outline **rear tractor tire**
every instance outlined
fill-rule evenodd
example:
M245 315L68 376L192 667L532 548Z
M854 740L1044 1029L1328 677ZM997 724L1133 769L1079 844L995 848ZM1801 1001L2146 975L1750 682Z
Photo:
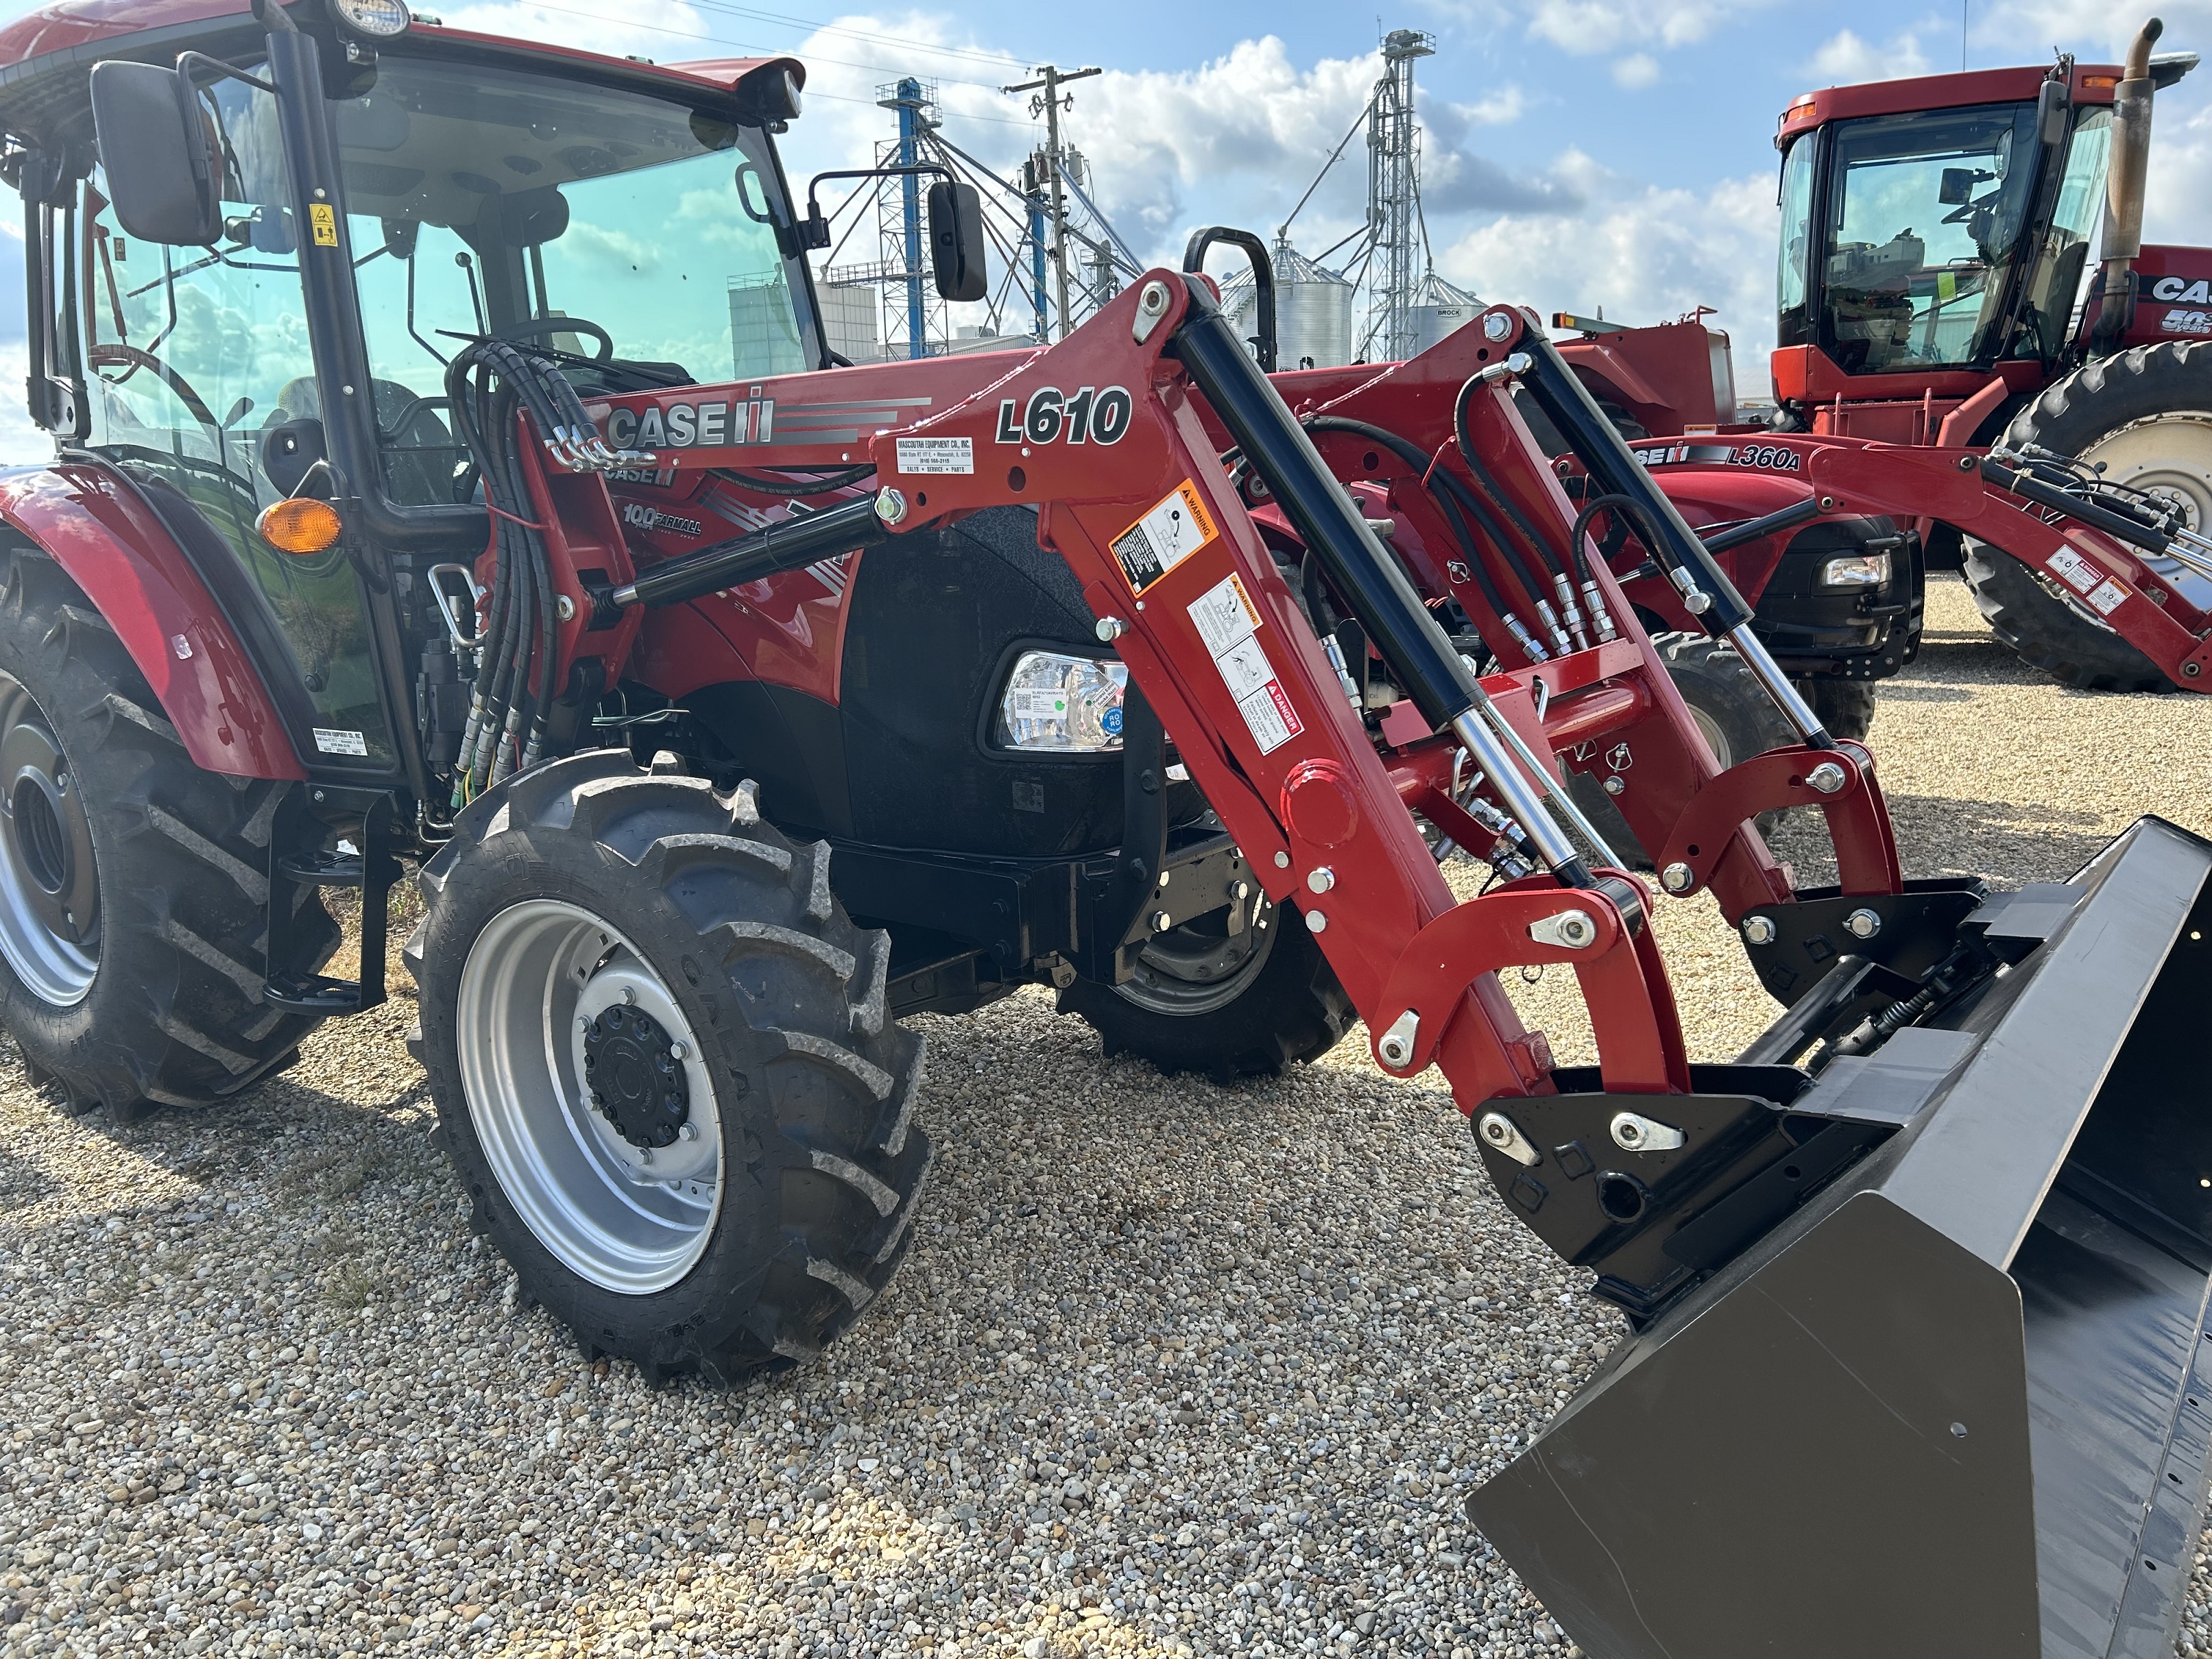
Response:
M828 844L794 845L758 817L750 785L723 796L665 757L641 773L625 751L599 751L533 769L471 805L419 878L427 912L404 954L420 986L421 1028L410 1044L429 1074L444 1141L473 1206L473 1220L514 1266L520 1293L569 1325L588 1352L631 1359L652 1380L694 1371L720 1382L810 1360L884 1290L902 1262L932 1153L910 1119L921 1075L922 1042L885 1017L889 936L854 927L830 890Z
M197 768L112 628L52 558L26 540L0 540L0 1014L35 1080L58 1090L68 1109L128 1117L150 1103L201 1104L233 1096L289 1064L318 1020L272 1009L263 1001L269 835L288 783L218 775ZM340 933L313 893L301 895L298 958L278 967L302 975L321 968Z
M2190 528L2204 534L2212 525L2212 341L2144 344L2090 363L2049 387L2014 420L2004 434L2007 444L2030 442L2089 464L2103 463L2106 482L2131 485L2179 507ZM1965 544L1963 570L1978 606L1994 632L2025 661L2075 689L2135 691L2173 690L2162 671L2063 589L2002 552L1969 539ZM2182 576L2199 604L2212 602L2212 583Z
M1155 936L1146 946L1131 980L1117 987L1080 977L1059 994L1058 1012L1078 1015L1099 1032L1108 1058L1126 1053L1146 1060L1164 1073L1197 1073L1224 1084L1243 1076L1278 1074L1289 1062L1311 1062L1334 1046L1358 1016L1297 908L1275 905L1255 887L1237 933L1230 932L1225 908Z

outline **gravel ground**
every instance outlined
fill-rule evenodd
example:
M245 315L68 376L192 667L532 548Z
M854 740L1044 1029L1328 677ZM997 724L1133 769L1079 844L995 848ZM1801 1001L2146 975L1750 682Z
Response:
M323 1030L289 1076L217 1111L169 1111L126 1127L67 1120L0 1061L0 1654L64 1651L1024 1656L1372 1652L1514 1659L1566 1653L1562 1637L1462 1520L1457 1504L1579 1384L1620 1324L1492 1200L1445 1090L1385 1079L1357 1042L1280 1083L1223 1088L1101 1058L1088 1031L1030 993L966 1020L933 1020L928 1125L941 1150L931 1202L902 1281L819 1368L731 1394L684 1383L650 1391L626 1365L588 1365L465 1227L456 1186L425 1141L430 1108L401 1043L409 1002ZM2212 832L2212 700L2071 695L2018 670L1944 583L1922 663L1885 689L1875 738L1911 872L2058 877L2145 810ZM1703 900L1666 908L1662 930L1697 1053L1732 1052L1769 1018L1732 937ZM1514 982L1568 1059L1584 1048L1565 985ZM2184 1654L2212 1649L2202 1553ZM1793 828L1785 850L1809 870L1820 848Z

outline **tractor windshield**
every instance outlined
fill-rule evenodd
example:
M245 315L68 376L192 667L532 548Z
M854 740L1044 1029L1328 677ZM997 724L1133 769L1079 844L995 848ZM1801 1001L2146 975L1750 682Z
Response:
M356 280L392 495L404 502L451 501L455 454L441 410L444 366L461 336L489 331L605 361L621 384L709 383L803 370L814 362L775 228L784 201L766 135L655 97L582 81L387 54L368 94L335 106Z
M1846 373L1905 372L1989 363L2003 348L2015 263L2033 246L2023 246L2022 229L2035 189L2038 153L2035 106L2027 102L1904 113L1838 122L1832 133L1826 217L1820 344Z

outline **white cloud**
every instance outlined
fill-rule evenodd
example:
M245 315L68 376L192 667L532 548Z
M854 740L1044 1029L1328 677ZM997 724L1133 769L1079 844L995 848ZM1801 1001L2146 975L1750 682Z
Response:
M1601 305L1607 316L1638 323L1665 322L1704 304L1720 312L1713 323L1730 332L1740 391L1747 395L1764 393L1773 336L1773 293L1777 218L1772 178L1765 173L1699 189L1663 189L1628 180L1571 149L1560 158L1554 173L1589 204L1573 215L1501 215L1472 230L1439 254L1439 270L1489 299L1590 313Z
M1579 56L1613 52L1626 45L1651 45L1670 49L1698 42L1726 22L1770 3L1771 0L1533 0L1526 7L1526 31Z
M1841 85L1881 79L1900 78L1930 74L1932 67L1919 46L1917 33L1908 29L1879 47L1846 27L1820 45L1805 65L1804 73L1823 85Z
M1509 124L1519 119L1528 108L1528 98L1517 84L1508 84L1473 104L1451 104L1448 107L1470 125L1494 125Z
M1660 64L1650 54L1639 52L1618 60L1612 65L1611 75L1616 84L1626 89L1639 89L1655 84L1661 77Z

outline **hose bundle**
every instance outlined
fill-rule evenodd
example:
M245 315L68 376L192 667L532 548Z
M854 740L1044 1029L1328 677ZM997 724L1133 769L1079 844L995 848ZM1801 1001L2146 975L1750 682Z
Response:
M550 361L498 339L483 337L459 350L447 368L446 386L454 428L475 463L492 522L495 568L486 621L478 645L475 689L455 769L452 804L456 811L488 787L544 759L557 655L555 587L543 526L535 521L521 451L524 430L517 416L527 413L552 459L568 471L586 471L652 459L647 455L613 450L605 443L574 389Z

